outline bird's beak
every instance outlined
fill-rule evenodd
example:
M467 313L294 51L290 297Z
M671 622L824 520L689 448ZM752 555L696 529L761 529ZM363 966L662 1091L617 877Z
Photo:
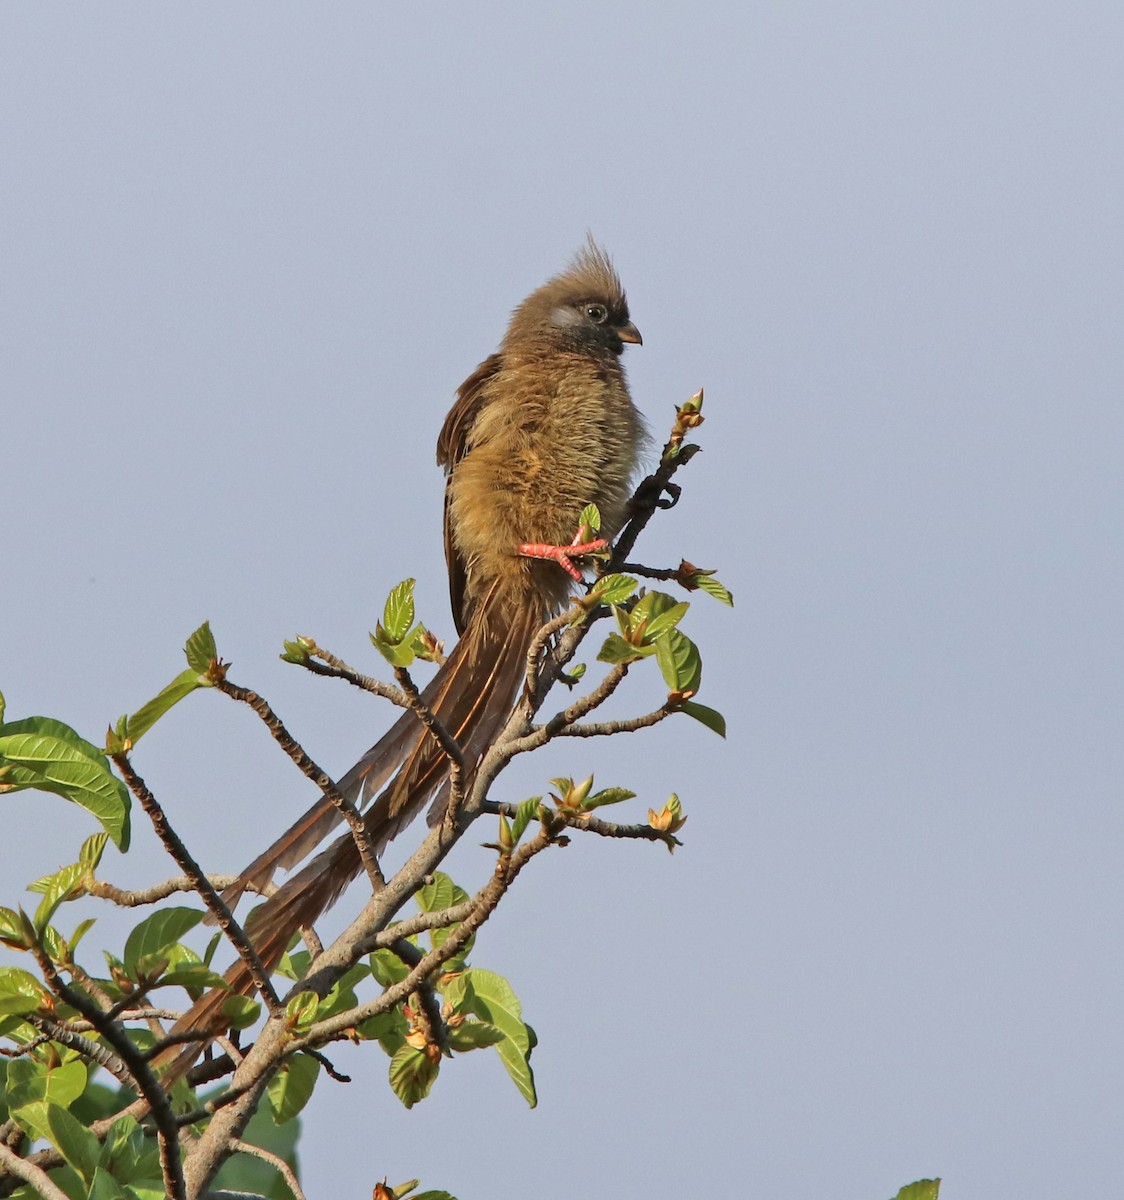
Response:
M642 338L640 332L633 323L629 322L627 324L617 327L616 331L621 341L627 343L642 345Z

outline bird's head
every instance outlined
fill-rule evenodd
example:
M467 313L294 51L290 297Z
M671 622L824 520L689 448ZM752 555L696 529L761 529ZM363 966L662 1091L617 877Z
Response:
M625 343L642 344L641 335L630 318L626 296L609 256L591 238L568 267L529 296L514 312L503 345L505 351L522 344L546 342L595 354L620 355Z

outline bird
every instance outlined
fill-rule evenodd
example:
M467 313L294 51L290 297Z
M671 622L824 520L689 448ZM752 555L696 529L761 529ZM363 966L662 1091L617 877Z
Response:
M570 263L515 307L501 344L461 385L437 439L437 463L445 470L444 545L457 643L420 697L462 748L466 788L484 752L507 722L517 700L531 644L538 629L565 606L583 575L575 561L609 544L627 520L633 480L646 439L645 423L631 398L621 358L625 345L643 343L610 256L590 236ZM369 845L376 855L431 802L438 817L449 794L447 755L414 712L405 712L337 783L338 791L361 809ZM265 968L274 969L299 928L314 924L363 868L350 831L316 855L252 912L244 928ZM341 818L337 806L322 798L246 868L224 896L232 905L246 888L262 890L277 869L301 864ZM172 1030L221 1028L222 989L213 990L197 1002ZM591 503L601 512L600 538L589 542L576 535L584 508ZM248 969L239 961L226 975L227 988L247 993L252 986ZM200 1050L181 1051L171 1071L182 1075Z

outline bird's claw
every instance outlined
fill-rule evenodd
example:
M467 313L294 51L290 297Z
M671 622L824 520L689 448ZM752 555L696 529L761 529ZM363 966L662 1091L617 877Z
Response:
M666 482L663 486L663 490L666 494L656 500L656 506L662 510L667 510L673 508L677 503L681 494L681 486L671 482Z
M588 554L595 554L608 549L608 544L605 539L599 538L587 541L579 541L582 532L580 529L577 536L571 544L563 546L541 543L523 543L518 546L517 552L520 556L554 561L577 582L582 581L582 574L572 562L572 558Z

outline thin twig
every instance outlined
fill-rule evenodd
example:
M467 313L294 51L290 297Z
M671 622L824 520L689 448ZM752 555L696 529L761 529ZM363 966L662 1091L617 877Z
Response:
M232 1087L218 1096L208 1100L207 1102L195 1109L177 1116L177 1122L184 1127L194 1125L210 1117L223 1108L242 1098L250 1089L251 1084L238 1087Z
M27 1183L45 1200L68 1200L66 1193L40 1168L27 1159L22 1158L4 1142L0 1140L0 1165L6 1168L7 1172Z
M196 891L194 880L189 875L181 875L154 885L146 889L132 890L122 889L101 880L92 880L86 885L89 894L112 902L123 907L143 906L155 903L177 893ZM223 875L207 875L207 879L219 893L239 881L239 876ZM246 890L259 891L256 887L247 887Z
M394 674L408 701L408 706L435 739L450 762L451 766L456 768L459 775L464 769L463 749L443 723L425 702L421 694L405 667L394 667Z
M395 923L392 928L383 930L375 936L374 943L377 948L391 947L398 941L418 933L455 924L467 918L473 910L475 902L471 899L439 911L423 912Z
M270 981L268 973L241 926L234 917L229 908L204 874L180 838L171 827L161 806L124 753L114 753L111 758L148 816L159 838L182 871L193 880L195 890L210 911L246 966L258 991L271 1009L278 1007L279 999Z
M638 563L624 562L617 567L618 571L622 573L660 581L681 581L681 568L651 568Z
M676 708L665 705L640 717L616 719L604 722L575 724L562 727L556 731L556 736L577 737L588 737L609 736L620 733L634 732L646 728L652 727L676 712Z
M612 667L594 689L586 695L577 699L564 710L557 714L546 723L545 728L549 736L572 725L585 715L603 704L614 692L627 675L630 664L620 663Z
M647 824L620 824L596 817L590 814L563 809L548 809L549 815L562 821L570 828L612 838L657 841L678 846L680 842L667 832L658 830ZM518 806L504 802L486 801L482 806L482 812L492 815L502 815L510 820L515 816Z
M231 1148L236 1152L255 1157L267 1163L280 1173L295 1200L307 1200L289 1164L279 1156L272 1152L248 1142L235 1138L231 1143Z
M111 998L98 981L88 975L86 971L77 964L72 961L67 964L68 972L74 981L78 982L102 1007L105 1012L110 1014L114 1012L115 1005Z
M415 993L418 998L418 1024L422 1029L428 1045L444 1045L446 1027L442 1014L442 1003L433 986L427 980L419 984ZM389 948L409 967L416 968L423 960L425 952L405 936L400 936L391 943ZM396 927L393 932L400 932Z
M309 926L302 926L299 931L302 940L311 958L314 958L323 952L323 945L319 936L313 927Z
M577 699L566 709L561 711L544 724L535 726L522 736L502 739L503 745L496 751L502 762L519 755L538 749L554 737L564 733L583 716L605 702L613 693L626 676L630 664L616 664L590 693Z
M325 1054L318 1050L306 1047L303 1053L316 1060L330 1078L337 1082L348 1084L352 1082L352 1078L339 1071Z
M311 638L303 638L302 641L311 658L301 664L306 669L322 677L339 678L367 692L389 701L398 707L405 708L409 707L406 694L394 687L375 678L359 672L337 657L319 646Z
M25 1019L36 1027L44 1031L44 1040L53 1041L71 1048L101 1066L126 1086L132 1088L135 1082L126 1063L110 1049L75 1031L63 1023L50 1020L31 1013ZM94 1023L89 1023L89 1029L95 1029ZM24 1050L29 1050L33 1047L29 1045Z
M658 830L647 824L620 824L586 814L570 814L563 811L560 815L564 818L568 826L577 830L584 830L602 837L651 841L658 841L670 846L682 844L666 831Z
M275 740L299 769L339 811L347 823L373 889L378 892L385 884L385 880L370 845L364 821L355 805L339 791L333 779L323 771L289 732L280 719L265 700L253 690L239 686L224 678L216 682L216 687L231 698L247 705L259 716Z
M547 621L535 634L528 649L526 660L526 693L530 696L535 695L540 685L542 670L547 669L543 653L550 640L559 632L567 627L574 619L573 606L571 608ZM555 679L561 669L560 664L552 674Z
M40 1046L54 1040L50 1034L41 1034L26 1042L17 1044L14 1048L0 1047L0 1057L15 1059L28 1055Z
M448 798L445 805L444 820L451 834L464 799L464 779L466 767L462 748L440 719L426 703L405 667L395 667L394 672L400 686L407 697L410 708L437 742L448 761Z

